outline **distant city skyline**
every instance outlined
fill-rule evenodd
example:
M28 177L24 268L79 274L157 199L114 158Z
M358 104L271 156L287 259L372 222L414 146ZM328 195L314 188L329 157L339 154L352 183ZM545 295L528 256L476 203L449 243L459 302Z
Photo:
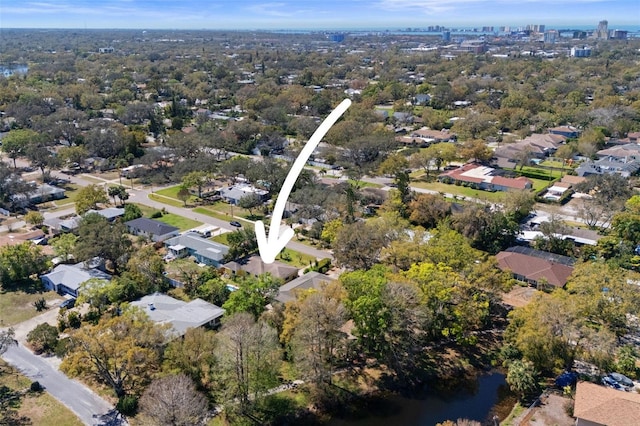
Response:
M548 28L587 26L595 29L601 20L608 20L610 29L640 26L640 2L636 0L365 0L270 0L107 0L99 2L92 0L2 0L0 7L0 28L36 28L193 29L257 30L298 29L321 30L395 28L418 28L437 25L456 27L509 26L544 25Z

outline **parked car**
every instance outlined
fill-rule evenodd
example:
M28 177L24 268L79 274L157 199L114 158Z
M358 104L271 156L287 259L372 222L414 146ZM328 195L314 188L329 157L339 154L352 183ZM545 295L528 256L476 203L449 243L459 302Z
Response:
M241 223L240 223L237 221L230 221L229 224L235 227L242 227Z
M610 377L606 376L602 378L602 382L604 385L617 390L623 391L625 390L623 386L621 385L616 381Z
M611 373L607 376L612 379L621 385L625 387L630 388L634 387L634 384L632 380L626 376L622 374L618 373Z
M70 309L74 307L75 305L76 300L75 298L71 298L64 301L60 304L60 308L65 308Z

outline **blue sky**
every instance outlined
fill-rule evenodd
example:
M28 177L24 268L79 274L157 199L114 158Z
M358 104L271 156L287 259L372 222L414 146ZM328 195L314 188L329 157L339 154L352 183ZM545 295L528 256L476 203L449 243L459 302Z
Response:
M467 26L544 24L548 27L571 25L596 27L599 20L608 19L610 28L622 28L640 25L640 0L375 0L134 0L0 0L0 28L124 28L147 29L328 29L424 27L430 25Z

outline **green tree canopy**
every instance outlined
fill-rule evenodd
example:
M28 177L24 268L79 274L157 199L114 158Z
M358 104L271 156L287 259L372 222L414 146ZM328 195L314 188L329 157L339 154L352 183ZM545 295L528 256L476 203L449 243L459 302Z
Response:
M75 207L76 205L76 213L81 216L89 210L98 208L98 204L104 204L108 202L108 197L104 190L101 186L94 184L90 184L90 185L80 188L76 196Z

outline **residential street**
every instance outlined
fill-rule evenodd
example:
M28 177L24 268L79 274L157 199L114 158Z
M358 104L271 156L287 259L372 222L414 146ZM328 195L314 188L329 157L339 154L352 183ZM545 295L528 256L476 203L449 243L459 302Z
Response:
M113 406L78 381L70 379L58 370L60 359L56 357L44 357L35 355L24 346L27 334L38 325L46 322L53 325L57 324L58 307L63 298L52 302L47 311L35 317L13 326L18 346L10 347L8 351L3 354L2 358L32 380L40 382L49 393L72 411L87 425L127 425L126 421L118 418Z
M71 410L87 425L123 425L127 424L126 420L115 418L114 408L108 403L82 384L69 378L59 371L44 358L35 355L20 343L10 349L1 357L32 380L37 381L54 397Z
M172 206L150 199L149 196L152 192L164 188L159 186L148 187L134 186L134 190L129 186L125 185L131 197L129 201L151 207L159 210L163 208L168 212L199 221L203 223L218 227L227 231L231 231L235 229L229 225L229 222L205 215L194 212L188 208ZM325 258L333 258L332 253L328 251L317 249L292 240L287 245L288 248L320 259ZM56 172L52 174L68 180L73 183L82 186L86 186L95 182L83 179L83 174L68 176ZM72 207L53 213L44 213L45 218L54 217L59 217L74 213L75 209ZM25 167L31 165L28 161L18 158L17 163L18 167ZM103 179L105 184L110 183L119 184L119 179ZM90 175L94 179L101 179L100 174ZM0 232L7 231L0 226ZM13 226L18 227L19 223ZM233 220L230 216L229 220Z

